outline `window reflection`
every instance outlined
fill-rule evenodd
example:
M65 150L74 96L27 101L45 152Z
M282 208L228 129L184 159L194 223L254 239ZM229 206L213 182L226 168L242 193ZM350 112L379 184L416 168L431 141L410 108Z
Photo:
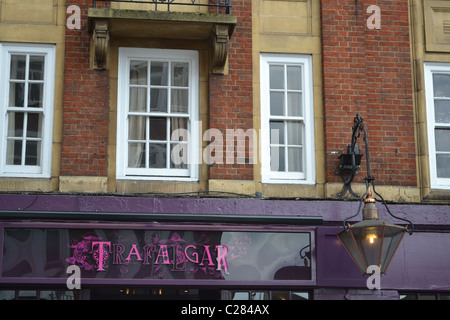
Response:
M223 297L227 297L231 300L307 300L311 299L310 293L307 291L251 291L247 291L241 290L243 291L226 291L222 295Z

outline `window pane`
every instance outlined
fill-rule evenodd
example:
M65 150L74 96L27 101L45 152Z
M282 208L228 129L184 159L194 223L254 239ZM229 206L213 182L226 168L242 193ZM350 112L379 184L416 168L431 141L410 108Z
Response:
M147 89L145 88L139 88L131 87L130 89L129 104L129 108L131 112L146 112L147 98Z
M19 113L9 112L8 115L8 137L22 137L23 135L24 114L25 113Z
M301 90L302 83L301 82L301 67L299 66L288 66L287 69L287 86L289 90Z
M189 139L188 126L188 119L186 118L171 118L170 123L171 121L171 141L188 141Z
M246 292L233 292L232 295L232 300L249 300L249 292L244 291Z
M18 293L17 299L20 300L33 300L37 299L37 291L35 290L20 290Z
M28 107L41 108L43 107L42 102L43 94L43 90L44 84L42 83L30 83L28 89Z
M439 152L446 151L450 151L450 129L435 129L435 139L436 151Z
M287 126L288 144L291 145L302 145L302 123L299 121L289 121L288 123L287 121Z
M44 80L44 69L45 57L43 56L30 56L29 75L29 80Z
M153 61L155 62L151 62L151 85L158 85L167 86L168 82L168 63L166 62L159 62Z
M189 72L189 64L187 63L183 63L179 62L177 63L173 63L172 66L172 85L174 86L178 86L187 87L189 84L188 80Z
M288 291L273 291L272 294L272 300L290 300L290 295Z
M147 62L145 61L131 61L130 64L130 84L146 85L147 83Z
M270 143L273 144L283 144L285 143L284 134L284 122L282 121L271 121L270 124Z
M289 147L288 150L288 171L291 172L302 172L302 149L297 147Z
M436 154L437 168L437 177L442 178L450 178L450 154L438 154L437 156Z
M270 296L268 291L252 291L251 294L251 300L270 300Z
M15 83L11 82L10 84L9 97L9 106L12 107L24 107L24 103L25 85L24 83Z
M270 148L271 152L271 171L276 171L280 172L285 171L285 148L283 147L272 147Z
M171 99L171 112L178 113L188 113L188 103L189 93L187 89L172 89L171 92L172 92Z
M284 66L271 65L269 68L270 85L270 89L284 89Z
M145 168L145 143L129 143L128 146L128 167L131 168Z
M167 89L154 89L152 88L150 93L151 97L150 104L150 111L153 112L167 112L167 98L168 100L167 93Z
M270 95L270 114L275 116L276 115L284 115L284 93L282 92L271 92Z
M292 292L291 295L291 300L309 300L309 293L307 292Z
M167 119L165 118L150 118L150 140L167 140Z
M41 290L40 293L40 300L58 300L58 291L54 290Z
M26 66L26 55L11 55L10 75L10 79L19 80L25 80Z
M40 141L27 141L26 144L25 161L25 165L40 165L40 145L41 145Z
M450 75L446 74L434 74L433 77L434 97L450 97Z
M0 290L0 300L14 300L15 298L15 290Z
M38 138L42 137L42 114L38 113L28 113L27 128L27 137Z
M152 168L166 168L166 144L150 144L149 151L149 166Z
M435 100L435 122L440 123L450 123L450 100Z
M7 151L6 164L11 165L21 165L22 153L22 140L8 140L7 143Z
M173 144L173 142L170 147L171 147L170 160L170 167L172 168L183 169L187 169L188 155L188 144L186 143L177 143Z
M64 290L66 291L61 291L60 301L61 300L75 300L75 298L74 291Z
M419 300L437 300L436 297L436 295L432 294L426 295L428 294L420 294L419 296Z
M302 94L300 93L294 93L290 92L287 96L288 96L288 115L291 116L297 116L301 117L302 115Z
M129 122L128 139L131 140L146 140L146 117L142 116L130 116L129 118Z

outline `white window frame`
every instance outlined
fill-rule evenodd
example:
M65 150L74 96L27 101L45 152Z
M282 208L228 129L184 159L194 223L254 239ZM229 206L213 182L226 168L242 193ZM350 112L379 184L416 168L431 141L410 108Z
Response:
M315 184L315 159L314 136L314 121L313 88L312 61L312 56L308 55L292 54L278 54L262 53L260 56L260 85L261 107L261 145L260 149L261 169L261 177L263 183L304 184ZM290 120L297 120L302 121L304 126L303 147L303 172L280 172L271 170L270 157L265 155L270 155L270 127L269 123L271 119L278 119L282 120L286 118ZM274 117L270 115L270 86L269 67L271 64L280 65L300 65L302 68L302 95L303 117Z
M426 62L424 66L425 90L426 100L427 128L428 140L429 154L431 189L450 189L450 178L438 178L437 175L436 151L435 136L435 128L450 128L450 124L435 123L435 116L434 93L433 75L441 73L450 75L450 63L432 63Z
M55 45L35 44L9 43L0 43L0 148L0 177L50 178L51 174L52 142L54 98L55 74ZM39 111L43 116L41 127L42 133L39 165L11 165L6 162L7 137L8 133L8 112L28 112L30 111ZM41 55L45 57L44 78L44 84L42 102L42 108L19 107L9 107L10 63L12 54ZM27 84L29 80L25 80Z
M199 130L198 126L199 110L199 82L198 51L192 50L159 49L119 47L119 49L117 111L117 130L116 175L116 179L141 180L198 181L199 177ZM187 169L176 169L128 168L128 127L129 105L129 76L130 60L147 60L188 62L190 66L189 83L189 104L188 109L189 115L188 128L189 134L188 151L188 165ZM160 116L167 117L168 113L161 113ZM152 116L159 116L155 112Z

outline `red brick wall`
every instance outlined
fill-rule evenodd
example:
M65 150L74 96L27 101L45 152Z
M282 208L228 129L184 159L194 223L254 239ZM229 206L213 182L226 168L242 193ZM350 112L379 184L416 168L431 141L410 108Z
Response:
M324 109L326 145L326 152L338 151L342 153L351 142L353 119L357 112L363 117L368 132L370 151L371 174L376 178L376 184L401 185L408 186L417 184L415 151L414 120L412 101L412 83L408 15L408 0L359 0L355 16L355 0L321 0L324 90ZM328 182L342 182L341 178L335 174L339 164L338 155L326 153L326 177ZM377 5L381 10L381 29L369 29L366 24L372 13L365 13L369 5ZM362 181L366 174L365 159L358 175L354 181ZM363 151L364 143L361 136L357 141Z
M66 28L65 51L64 86L63 126L63 134L61 156L61 175L76 176L80 175L95 176L107 176L107 145L108 123L109 89L109 71L98 71L90 68L90 37L87 24L87 10L92 4L92 0L68 0L66 6L77 5L81 10L81 30Z
M90 36L87 30L87 10L93 3L89 0L70 0L66 6L77 5L82 9L81 30L66 30L66 47L64 87L64 112L61 163L61 175L78 175L105 176L107 169L107 138L109 85L108 80L108 71L99 71L90 69ZM210 128L215 128L221 130L225 143L226 129L253 129L252 102L252 69L251 0L233 2L232 14L238 16L238 23L230 42L228 66L228 75L210 75ZM253 179L253 164L238 164L236 158L226 163L224 146L223 160L225 164L215 164L211 167L210 178L215 179ZM250 158L247 145L246 159Z
M209 121L210 128L219 129L222 133L224 142L223 157L223 164L215 163L210 167L210 179L222 179L253 180L253 166L248 159L252 157L249 151L249 147L248 139L246 139L246 156L247 160L245 164L239 164L236 155L227 161L226 156L226 129L232 129L234 130L241 129L245 130L253 128L253 104L252 81L252 47L251 0L232 1L232 14L237 16L237 25L230 41L228 55L228 73L225 75L210 75L209 84L210 88L209 105L210 116ZM234 150L237 151L237 142L235 142Z

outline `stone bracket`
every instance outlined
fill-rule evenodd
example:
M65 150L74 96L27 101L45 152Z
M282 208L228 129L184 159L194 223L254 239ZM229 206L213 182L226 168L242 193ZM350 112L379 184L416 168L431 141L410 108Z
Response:
M212 49L212 66L213 68L212 73L217 74L225 74L225 67L228 55L229 40L230 38L229 33L229 29L228 25L221 25L219 24L214 26L213 32Z
M109 28L107 20L96 20L93 30L92 37L94 53L94 69L102 70L106 68L106 59L108 50L109 38Z
M122 38L130 37L148 39L181 39L205 41L210 47L209 54L210 72L214 74L225 74L230 39L237 23L237 17L229 14L218 14L187 12L162 12L138 10L126 10L101 8L90 8L88 12L88 29L92 36L91 53L94 69L100 70L107 69L107 61L109 40L115 37Z

